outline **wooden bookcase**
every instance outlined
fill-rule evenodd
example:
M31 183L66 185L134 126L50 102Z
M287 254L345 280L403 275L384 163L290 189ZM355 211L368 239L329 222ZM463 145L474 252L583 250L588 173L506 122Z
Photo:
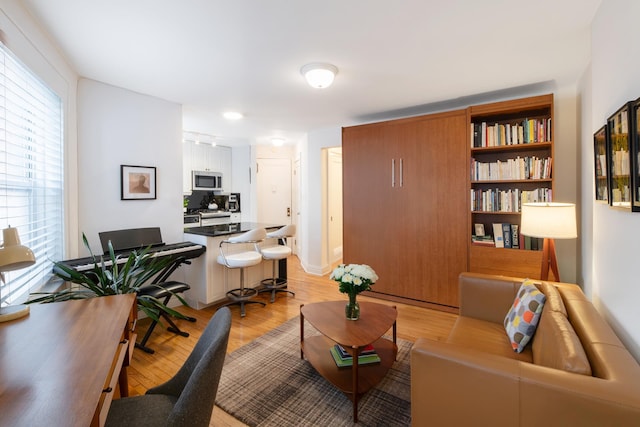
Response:
M553 94L546 95L468 107L467 111L470 125L470 153L469 194L470 198L469 231L469 270L473 272L539 278L541 261L540 241L521 238L519 231L521 203L553 201ZM476 224L483 224L486 234L493 234L493 224L508 224L517 230L512 235L512 240L517 240L518 248L501 248L479 245L472 241Z

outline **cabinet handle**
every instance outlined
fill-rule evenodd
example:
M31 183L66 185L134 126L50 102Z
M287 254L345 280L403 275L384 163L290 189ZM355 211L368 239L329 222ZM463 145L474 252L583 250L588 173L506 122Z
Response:
M395 159L392 159L391 168L391 187L394 188L395 186Z
M400 175L400 187L403 187L403 160L404 159L400 158L400 167L399 171Z

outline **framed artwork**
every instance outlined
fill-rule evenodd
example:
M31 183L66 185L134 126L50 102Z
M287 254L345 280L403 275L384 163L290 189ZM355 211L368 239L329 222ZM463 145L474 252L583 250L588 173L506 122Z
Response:
M156 167L143 166L121 165L121 200L143 200L156 199Z
M631 143L632 147L631 146L632 180L632 212L640 212L640 98L633 103L633 110L632 117L634 124L634 131Z
M608 203L609 197L609 188L610 188L608 180L610 174L608 170L609 166L609 163L607 159L608 152L607 135L607 125L605 125L593 135L594 143L594 159L595 181L595 200L598 202L604 202Z
M629 209L631 208L631 162L630 147L631 149L630 137L633 136L634 123L631 117L631 113L633 108L633 103L627 103L607 119L608 150L609 180L610 189L609 196L609 204L614 207Z

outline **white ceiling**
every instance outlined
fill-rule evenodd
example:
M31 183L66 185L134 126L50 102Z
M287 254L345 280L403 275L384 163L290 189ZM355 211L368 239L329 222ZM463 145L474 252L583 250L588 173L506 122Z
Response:
M22 0L26 7L51 35L80 76L183 104L185 129L216 135L227 145L250 142L263 143L278 135L294 141L310 130L370 121L389 112L418 112L420 106L468 96L551 81L561 84L575 82L586 68L590 55L590 24L601 0L280 0ZM340 69L333 86L327 89L311 89L298 71L308 62L330 62ZM228 108L242 112L246 118L232 124L220 116Z

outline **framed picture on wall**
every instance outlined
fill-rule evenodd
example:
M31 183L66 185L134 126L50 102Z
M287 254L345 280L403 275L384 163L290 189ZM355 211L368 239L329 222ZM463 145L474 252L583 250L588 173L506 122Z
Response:
M631 113L633 108L633 103L629 102L624 105L611 116L607 120L608 149L609 179L610 190L609 197L609 204L614 207L629 209L631 208L631 162L630 147L631 149L630 137L633 136L634 123L631 117Z
M143 200L156 199L156 167L143 166L121 165L121 200Z
M634 125L634 131L631 142L632 193L632 211L636 212L640 212L640 98L633 103L632 118Z
M607 159L608 154L607 133L607 126L605 125L594 134L594 159L595 181L595 200L598 202L604 202L608 203L610 186L608 181L610 173L609 172L609 163Z

